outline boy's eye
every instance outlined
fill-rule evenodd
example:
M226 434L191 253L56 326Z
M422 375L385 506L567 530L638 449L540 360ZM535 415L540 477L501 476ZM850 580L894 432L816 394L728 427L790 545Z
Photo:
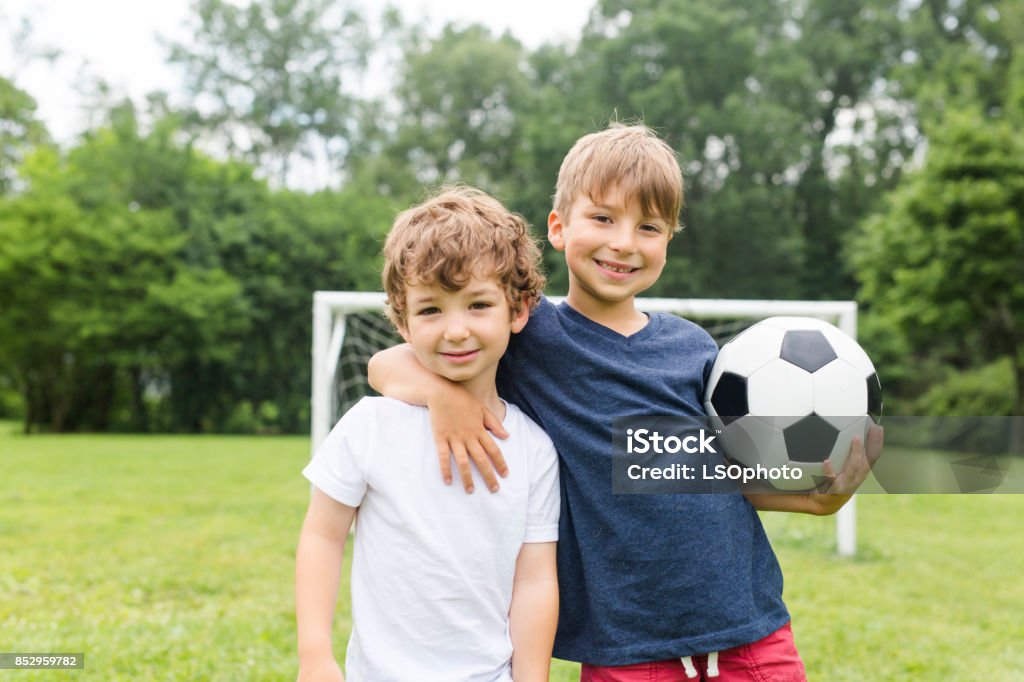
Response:
M418 310L416 314L419 315L429 315L436 314L440 312L439 308L435 306L429 306Z
M594 215L592 219L597 222L606 223L611 222L611 219L607 216L602 214Z
M469 308L479 310L488 308L493 306L493 304L489 302L485 301L479 301L471 304Z
M659 233L662 231L659 225L652 224L648 223L640 226L641 230L650 232Z

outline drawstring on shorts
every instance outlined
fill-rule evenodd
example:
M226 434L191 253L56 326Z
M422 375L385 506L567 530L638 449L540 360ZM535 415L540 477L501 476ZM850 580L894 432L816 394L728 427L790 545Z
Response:
M712 652L708 654L707 674L709 678L714 678L719 676L718 661L718 652Z
M718 652L710 652L708 655L707 670L707 678L715 678L719 676L718 659ZM691 679L696 679L699 675L697 670L693 663L692 656L685 656L680 659L687 677Z

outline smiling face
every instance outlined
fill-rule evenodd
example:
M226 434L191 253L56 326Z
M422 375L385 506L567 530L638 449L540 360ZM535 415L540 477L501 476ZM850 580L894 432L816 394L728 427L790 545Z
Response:
M473 276L464 287L450 291L438 285L409 284L406 291L407 323L399 331L412 348L421 364L433 372L453 381L460 382L483 402L495 395L494 383L497 365L508 345L510 334L520 331L528 319L529 309L524 305L514 314L505 293L496 279Z
M645 214L640 202L613 185L602 196L592 198L582 193L573 200L565 218L555 211L550 214L548 224L548 238L554 249L564 252L569 272L569 289L567 301L574 309L597 322L615 327L614 321L635 317L634 297L656 283L666 263L668 245L676 222Z

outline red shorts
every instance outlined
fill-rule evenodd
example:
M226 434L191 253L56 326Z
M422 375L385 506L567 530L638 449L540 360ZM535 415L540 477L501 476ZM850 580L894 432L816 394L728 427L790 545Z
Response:
M711 654L696 655L688 658L644 663L615 667L582 665L580 682L710 682L807 682L805 670L795 646L791 627L789 623L759 641Z

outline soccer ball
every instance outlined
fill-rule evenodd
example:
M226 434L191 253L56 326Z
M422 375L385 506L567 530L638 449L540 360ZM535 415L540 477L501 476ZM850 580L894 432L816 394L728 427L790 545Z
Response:
M750 327L722 347L710 375L705 394L705 408L729 458L747 467L778 471L784 466L802 471L800 478L784 477L764 481L779 490L812 490L824 474L823 461L829 458L836 473L842 470L855 435L865 438L870 424L879 422L882 406L880 383L870 358L854 340L832 325L814 318L773 316Z

